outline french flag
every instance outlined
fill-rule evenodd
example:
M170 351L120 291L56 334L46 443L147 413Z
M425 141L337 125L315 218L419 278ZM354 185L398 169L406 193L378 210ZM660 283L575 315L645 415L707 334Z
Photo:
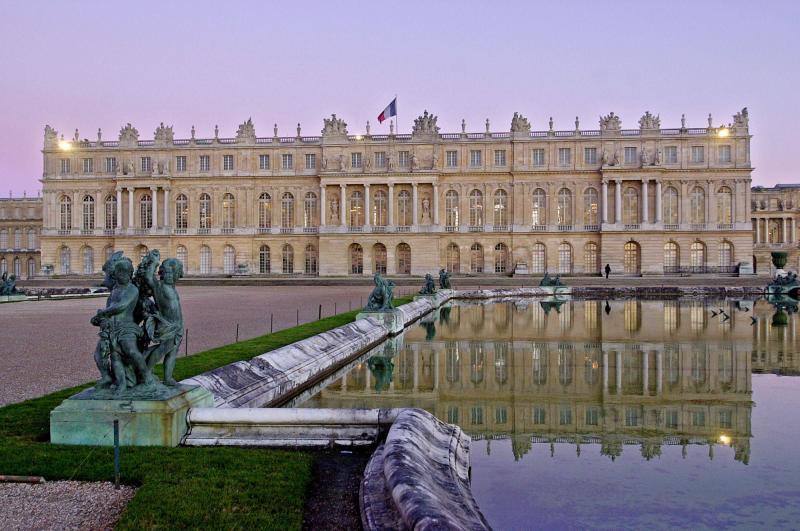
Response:
M379 114L377 118L380 123L391 117L397 116L397 107L396 96L385 109Z

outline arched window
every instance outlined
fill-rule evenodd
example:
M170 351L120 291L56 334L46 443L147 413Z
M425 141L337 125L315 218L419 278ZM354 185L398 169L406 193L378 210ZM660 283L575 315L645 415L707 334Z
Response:
M495 273L506 273L509 269L509 256L508 247L503 243L497 243L494 248L494 265Z
M690 223L695 224L702 224L706 222L705 213L705 192L701 187L697 186L692 189L690 196Z
M82 230L87 231L95 230L95 199L90 195L86 195L83 199L82 224Z
M317 204L317 197L315 193L311 192L307 192L304 197L303 226L306 228L318 227Z
M271 271L270 250L269 246L265 245L261 245L259 249L259 274L269 274Z
M294 254L293 247L288 243L283 245L282 250L282 272L285 274L292 274L294 271Z
M28 244L27 245L29 249L38 249L37 233L35 229L29 229L27 233Z
M59 203L59 212L60 216L59 229L63 231L68 231L72 229L72 202L70 198L66 196L62 196Z
M679 248L677 243L671 241L664 244L664 264L665 272L678 272L680 263Z
M483 195L481 191L474 188L470 193L469 198L470 217L469 221L469 225L473 227L482 227L484 224L484 212Z
M286 192L282 195L281 202L281 228L293 228L295 224L295 207L293 194Z
M207 245L203 245L200 249L200 273L206 275L212 273L212 254L211 249Z
M22 277L21 270L21 261L19 257L15 257L13 263L13 270L14 274L17 278L21 278Z
M83 265L83 274L88 275L93 274L94 270L94 255L93 250L90 246L85 246L82 253Z
M598 247L595 242L587 242L584 247L584 264L585 272L589 274L597 274L600 270Z
M717 222L721 224L733 224L733 208L732 193L731 189L726 186L722 186L717 193Z
M629 187L625 189L623 196L623 224L639 224L639 194L638 190L632 187Z
M212 221L212 204L210 195L206 193L201 193L199 200L199 224L201 229L210 229Z
M666 188L663 194L662 207L663 213L663 223L675 225L679 223L679 210L678 191L672 186Z
M387 211L387 194L382 190L377 190L373 196L372 215L372 224L375 226L385 226L388 224Z
M306 275L316 275L318 272L318 255L317 248L313 244L309 244L305 246L304 257L305 258L304 265L304 271Z
M1 275L8 272L8 266L7 261L5 257L1 258L0 259L0 275Z
M27 278L33 278L36 274L36 264L35 259L31 257L32 258L28 258L27 263Z
M363 195L361 191L356 190L356 191L351 192L349 200L348 215L348 222L350 227L362 227L364 223L364 204Z
M506 191L502 189L498 189L494 194L493 217L493 223L495 227L506 227L508 223L508 195Z
M222 200L222 229L232 230L236 224L236 207L234 195L230 193L224 193Z
M223 250L223 269L225 274L234 274L236 266L235 261L235 249L230 245L226 245Z
M103 255L104 259L104 262L110 260L114 252L114 250L113 245L107 245L104 249Z
M60 268L61 274L71 274L71 252L69 248L65 246L62 246L59 253L60 259Z
M624 254L623 261L624 273L629 274L640 274L640 246L635 242L630 241L624 245Z
M145 194L139 199L140 228L145 229L152 228L153 215L152 204L152 198L149 194Z
M706 247L702 242L696 241L690 245L690 265L693 272L703 272L704 267L706 264Z
M411 273L411 249L409 245L405 243L400 243L397 247L396 251L397 255L397 273L407 275Z
M376 243L373 248L374 272L379 273L385 275L387 271L387 251L385 246L381 243Z
M398 217L397 222L399 226L404 226L404 227L412 225L412 214L413 214L411 202L411 194L406 190L401 190L398 195Z
M546 272L546 248L545 244L541 243L535 243L532 249L532 272L534 273L541 274Z
M5 249L9 248L9 242L8 231L7 229L4 229L0 230L0 249Z
M532 209L531 213L532 217L532 225L547 225L546 206L546 194L544 190L538 187L533 193L532 202Z
M182 245L178 245L176 249L176 258L181 264L183 268L184 272L188 272L188 252L186 247Z
M598 200L599 196L598 191L594 188L591 187L584 190L583 196L584 202L584 219L583 221L584 225L595 225L599 224L599 215Z
M460 273L460 252L457 244L451 242L446 249L446 270L451 273Z
M567 274L572 272L572 248L570 244L566 242L562 242L558 248L558 255L559 259L558 272L561 274Z
M272 200L270 194L265 192L260 194L258 201L258 224L259 229L267 229L271 228L272 216Z
M363 248L358 243L354 243L349 246L350 268L350 274L358 275L363 274Z
M724 268L728 268L732 266L733 262L733 245L729 241L725 240L720 243L719 250L719 265Z
M557 208L557 221L559 225L573 225L573 215L572 194L570 190L566 188L561 188L558 193Z
M183 194L178 194L175 200L175 228L178 229L184 230L188 228L188 201L187 196ZM185 270L185 263L184 268Z
M445 197L446 227L458 227L459 223L459 200L458 193L454 190L448 190Z
M470 252L470 273L483 273L484 269L484 253L482 245L477 242L471 245Z
M532 355L532 366L533 380L536 385L543 385L547 383L548 367L548 354L547 347L541 344L534 344ZM544 424L545 417L543 408L540 409L541 414L537 415L535 421L540 421ZM541 307L537 305L534 305L534 308ZM543 312L540 313L544 316Z
M22 231L20 228L16 228L14 232L14 249L21 249L22 247Z
M117 215L117 203L116 196L110 193L105 199L105 205L104 228L107 230L112 230L116 228L118 222Z

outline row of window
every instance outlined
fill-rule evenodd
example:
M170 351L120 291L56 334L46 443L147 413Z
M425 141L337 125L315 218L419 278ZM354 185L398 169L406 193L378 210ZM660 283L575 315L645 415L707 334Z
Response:
M14 257L11 262L12 269L9 272L9 264L6 258L2 257L0 260L0 275L8 273L15 275L19 279L23 278L23 271L22 269L23 265L21 257ZM29 257L27 260L27 278L31 278L36 275L37 271L35 258Z
M679 160L678 146L664 146L663 164L677 164ZM572 162L572 148L562 147L557 150L558 166L570 166ZM536 148L531 151L531 166L546 166L546 149ZM731 145L718 145L717 150L717 163L730 163L732 159ZM705 163L705 146L690 146L690 163ZM623 151L625 165L639 163L639 151L637 147L625 147ZM598 147L585 147L583 151L583 163L593 165L598 163ZM469 150L469 167L483 167L483 149ZM295 168L294 153L285 153L280 155L280 170L291 170ZM494 167L507 167L507 149L498 149L493 152ZM459 165L458 150L447 150L445 160L446 167L453 168ZM386 151L374 152L374 167L386 169L388 160ZM410 167L411 157L410 151L398 151L398 167L405 168ZM222 171L231 171L235 169L234 154L223 154L222 161ZM363 167L364 161L362 152L351 152L350 157L350 166L357 169ZM153 172L153 162L151 156L141 156L139 167L143 173ZM211 155L200 155L198 161L199 172L211 171ZM187 155L175 156L175 169L178 173L187 171ZM314 171L317 167L316 154L308 153L304 155L305 169ZM259 154L259 170L272 170L270 154ZM117 157L105 157L105 173L113 173L117 171ZM94 158L82 158L82 173L94 173ZM71 159L63 158L60 161L60 174L71 174Z
M10 233L8 229L0 229L0 249L7 249L11 248L16 249L20 249L24 248L29 249L36 249L38 246L38 235L36 229L27 229L26 233L20 228L13 229L13 241L9 237ZM23 238L24 234L26 234L27 238ZM13 246L9 245L13 242Z

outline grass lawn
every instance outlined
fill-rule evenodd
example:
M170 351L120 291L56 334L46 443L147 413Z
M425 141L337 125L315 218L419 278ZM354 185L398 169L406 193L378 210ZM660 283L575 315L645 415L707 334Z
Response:
M120 529L162 528L297 529L301 527L306 494L310 481L313 456L307 452L225 447L191 448L163 448L123 447L121 453L121 481L140 488L126 509L118 525ZM113 480L113 448L55 445L49 444L49 412L66 398L92 384L87 384L0 408L0 474L44 476L47 480L70 479L92 481ZM180 380L235 361L244 360L353 321L358 311L352 311L245 341L209 350L178 360L174 375ZM395 300L395 305L407 303L410 297Z

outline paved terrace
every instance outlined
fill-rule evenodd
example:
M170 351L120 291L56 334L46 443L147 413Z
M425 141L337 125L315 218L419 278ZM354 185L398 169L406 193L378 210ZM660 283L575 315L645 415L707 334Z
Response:
M90 317L105 304L105 298L91 298L0 304L0 405L24 400L98 378L92 355L97 339L97 329L89 323ZM265 285L263 280L250 285L248 279L219 279L212 282L189 279L180 289L188 334L188 354L234 342L238 322L240 339L247 339L270 332L270 313L275 331L296 325L298 314L300 323L316 320L321 303L324 316L332 315L335 303L338 312L359 308L370 292L370 279L340 279L351 285L336 285L337 279L297 279L294 285ZM762 278L613 278L609 280L583 277L566 280L570 285L625 286L718 286L765 285L768 281ZM538 278L511 278L454 279L453 284L456 288L532 285L538 284ZM422 280L405 278L395 292L399 295L416 292ZM36 285L95 285L96 281L39 281Z

